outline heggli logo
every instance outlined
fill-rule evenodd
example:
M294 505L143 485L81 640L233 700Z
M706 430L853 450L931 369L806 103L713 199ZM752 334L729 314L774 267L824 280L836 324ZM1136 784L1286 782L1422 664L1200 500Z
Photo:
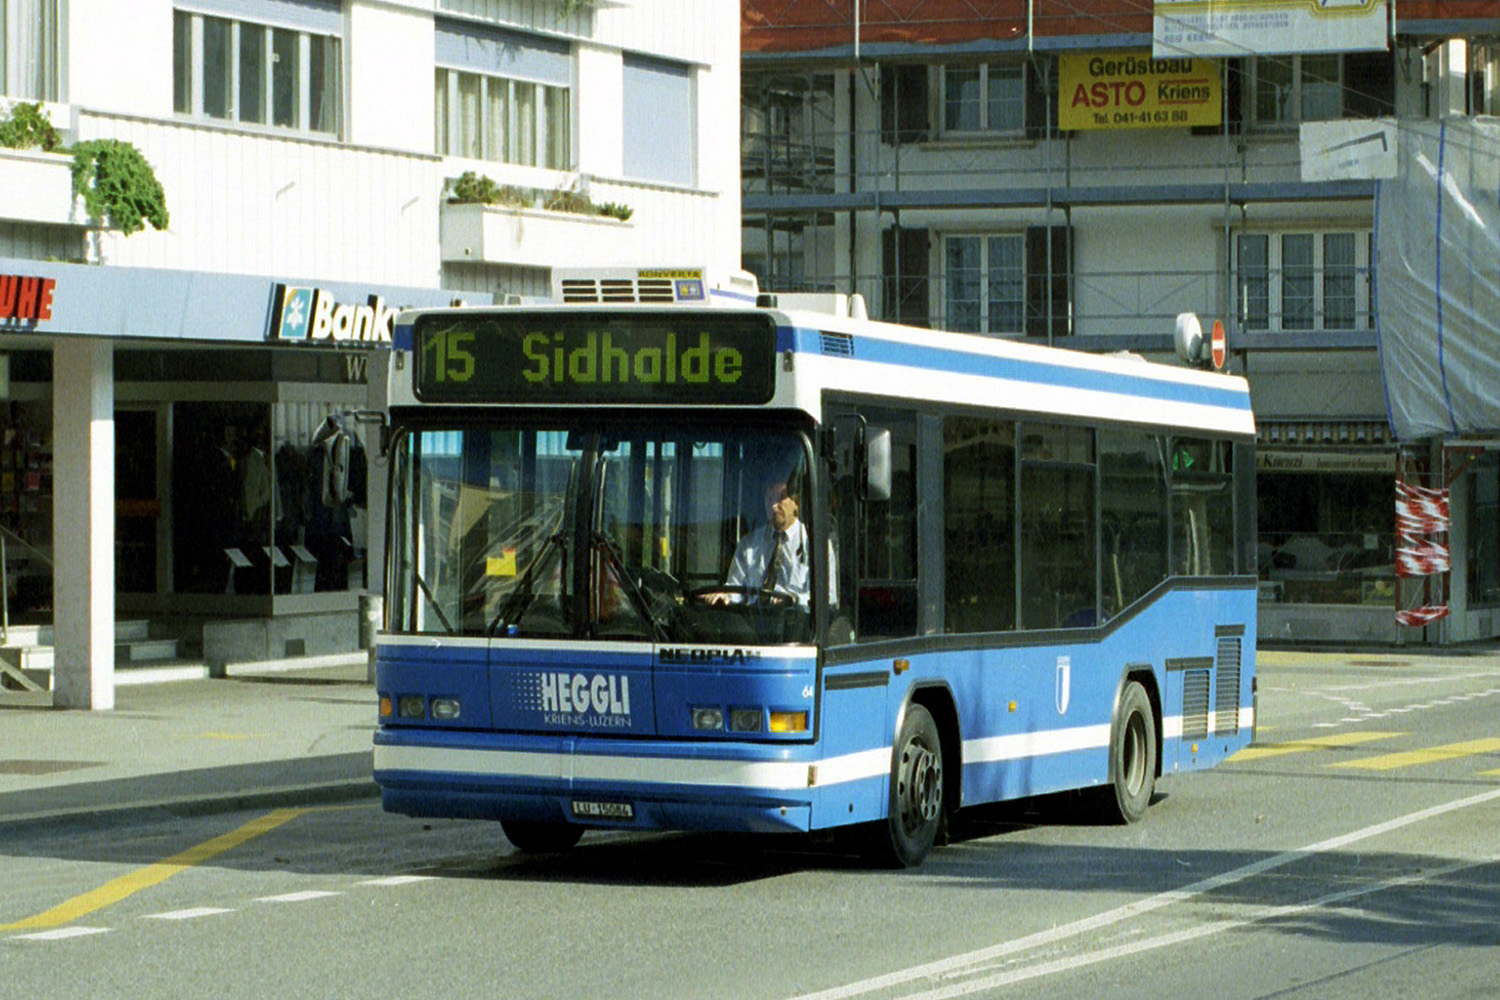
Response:
M517 707L524 711L540 712L543 724L550 726L626 729L632 727L630 682L627 676L616 674L593 674L549 671L524 675L517 687Z
M0 274L0 322L17 322L33 324L52 318L52 304L55 280L51 278Z
M630 714L630 695L628 678L622 676L597 674L591 677L585 674L545 673L540 676L543 711L578 712L592 711L601 714Z

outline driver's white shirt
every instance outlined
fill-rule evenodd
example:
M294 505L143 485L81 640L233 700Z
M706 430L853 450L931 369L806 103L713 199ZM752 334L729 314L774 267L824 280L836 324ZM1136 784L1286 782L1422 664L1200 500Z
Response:
M799 604L806 605L810 590L806 529L799 518L787 528L777 568L777 578L772 588L773 592L789 595ZM764 578L775 541L775 532L769 522L742 537L725 580L727 586L759 589Z

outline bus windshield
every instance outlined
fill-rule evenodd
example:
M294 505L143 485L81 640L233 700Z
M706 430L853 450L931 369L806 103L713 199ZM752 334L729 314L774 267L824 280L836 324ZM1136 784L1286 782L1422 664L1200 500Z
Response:
M818 550L803 508L808 488L806 439L791 430L700 428L613 429L597 423L553 421L532 426L421 428L400 436L393 458L390 623L397 631L513 638L586 638L683 643L797 643L810 641Z

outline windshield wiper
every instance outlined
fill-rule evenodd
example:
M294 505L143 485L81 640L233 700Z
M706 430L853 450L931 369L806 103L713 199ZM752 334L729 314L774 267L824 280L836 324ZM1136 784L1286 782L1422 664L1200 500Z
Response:
M448 633L453 634L455 630L429 586L421 574L417 573L415 577L415 582L436 615Z
M618 543L611 537L595 530L592 534L592 543L605 553L606 560L614 570L617 578L639 614L650 626L653 640L665 642L664 625L651 613L650 604L636 579L629 571ZM596 619L592 624L597 631L598 623Z
M547 536L546 540L523 574L517 586L500 608L488 628L488 633L493 636L511 624L518 624L521 617L534 598L534 583L537 572L554 546L561 549L564 570L568 560L567 536L562 530ZM562 572L561 606L567 608L567 572Z

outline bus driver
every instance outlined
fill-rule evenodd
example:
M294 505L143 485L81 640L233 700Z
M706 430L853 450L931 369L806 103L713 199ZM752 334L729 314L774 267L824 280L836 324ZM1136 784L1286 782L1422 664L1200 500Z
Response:
M802 607L807 605L810 581L807 553L807 532L800 518L797 493L788 487L788 477L775 477L765 487L765 503L768 514L767 522L741 538L725 580L726 586L786 594Z

